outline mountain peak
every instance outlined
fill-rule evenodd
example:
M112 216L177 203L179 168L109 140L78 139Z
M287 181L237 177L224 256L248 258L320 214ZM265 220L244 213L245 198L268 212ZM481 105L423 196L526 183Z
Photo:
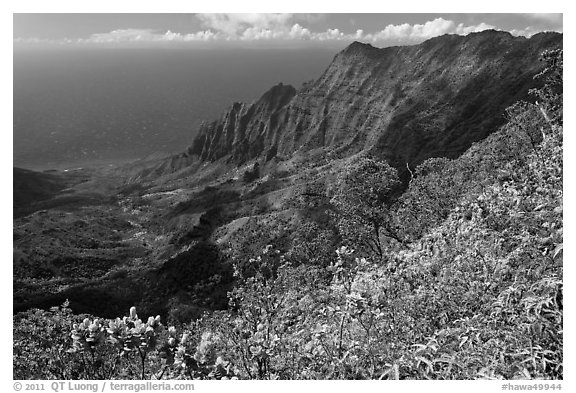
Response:
M369 51L377 50L379 49L375 47L368 43L363 43L358 41L354 41L347 47L343 50L343 53L348 54L358 54L365 53Z
M281 82L274 86L264 93L258 102L264 102L273 103L277 102L282 105L291 99L296 93L296 89L292 86L288 84L284 84Z
M508 40L512 40L518 38L518 37L513 36L510 32L501 30L490 29L482 31L469 33L465 37L468 39L472 39L477 38L493 40L493 39Z
M513 35L509 32L504 30L490 29L480 31L476 32L472 32L467 34L472 36L475 35L498 36L506 36L513 37Z

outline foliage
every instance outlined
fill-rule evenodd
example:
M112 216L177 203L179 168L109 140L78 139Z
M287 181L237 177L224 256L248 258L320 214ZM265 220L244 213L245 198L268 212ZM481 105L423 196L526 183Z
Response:
M204 334L196 346L190 346L189 332L178 333L173 326L165 328L160 321L160 316L149 317L145 323L138 317L135 307L130 308L129 316L107 320L86 316L82 319L72 314L66 303L61 308L55 307L49 312L33 310L18 316L14 326L14 379L121 379L204 378L228 375L232 376L227 363L210 355L209 334Z
M55 307L49 311L31 310L14 316L13 329L13 379L47 379L51 378L62 379L72 379L81 375L78 368L69 365L68 360L72 356L65 351L72 345L68 334L73 316L66 302L62 308Z
M563 115L563 49L556 49L554 50L548 50L543 53L540 60L545 63L545 68L534 78L544 80L544 86L538 89L534 89L530 92L537 98L537 105L546 119L553 124L558 125L562 125Z
M383 254L385 238L401 241L398 237L390 215L390 209L394 192L401 186L397 171L384 162L378 161L367 157L361 156L353 159L338 174L331 201L336 209L336 224L344 241L355 245L368 254L381 258Z
M332 250L336 249L337 241L337 237L333 230L326 228L323 229L318 223L311 221L303 223L297 227L292 236L292 243L289 250L286 255L286 258L296 265L301 264L307 264L322 267L326 267L331 263L332 257Z

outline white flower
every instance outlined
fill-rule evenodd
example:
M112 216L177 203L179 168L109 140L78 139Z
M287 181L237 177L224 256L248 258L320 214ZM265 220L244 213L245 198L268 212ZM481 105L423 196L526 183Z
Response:
M132 319L136 319L138 318L136 310L136 307L132 306L130 309L130 316Z
M187 342L189 335L188 333L184 333L182 336L181 340L181 344L185 344Z

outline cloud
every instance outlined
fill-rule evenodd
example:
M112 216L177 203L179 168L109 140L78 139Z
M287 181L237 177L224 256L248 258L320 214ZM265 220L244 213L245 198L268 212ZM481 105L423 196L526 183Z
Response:
M307 28L302 27L302 26L297 23L290 28L289 35L291 39L310 39L312 35L311 31Z
M389 25L379 32L365 35L364 38L370 41L377 42L392 42L390 43L405 42L412 43L422 41L434 37L446 34L457 34L462 35L496 28L483 22L477 25L466 26L462 23L457 25L454 21L441 18L437 18L422 24L415 24L411 25L406 23L398 25Z
M535 26L530 25L522 29L514 29L509 32L512 34L518 36L522 36L529 37L537 33L544 31L550 31L563 32L563 14L559 13L532 13L530 14L522 14L534 22Z
M290 25L291 21L296 17L292 14L198 14L197 16L203 23L206 28L213 29L219 34L229 40L255 41L260 40L301 40L324 41L351 41L355 40L370 41L377 43L398 42L413 43L444 34L466 34L494 28L494 26L483 23L476 25L466 26L462 23L457 24L453 21L440 18L421 24L412 24L389 25L381 31L374 33L365 33L361 28L353 33L345 33L337 28L329 28L325 31L319 32L314 32L298 23Z
M536 28L532 26L529 26L523 29L516 29L510 30L510 33L515 36L523 36L528 38L534 35L543 31L551 31L562 32L562 28L555 28L547 29L543 30L542 28Z
M217 34L210 31L200 31L188 34L175 33L169 30L164 33L153 29L120 29L105 33L92 34L88 39L78 39L77 43L116 43L139 42L161 42L165 41L170 42L203 41L215 40L219 38Z
M196 16L202 23L206 27L226 34L232 37L243 34L249 31L248 35L258 32L262 33L268 31L270 35L274 35L275 32L284 31L288 28L289 22L293 18L293 14L257 14L253 13L237 14L224 13L214 14L207 14L196 14Z
M339 29L335 28L336 29L328 29L324 32L319 33L315 33L313 36L314 39L322 41L331 40L352 40L351 35L347 35L341 32Z
M312 31L307 25L306 17L300 14L197 14L196 16L202 23L204 30L186 34L170 31L162 31L151 29L120 29L105 33L92 34L89 38L70 40L61 40L58 44L92 44L181 42L226 42L233 41L256 42L266 41L276 43L283 41L287 42L302 41L331 43L359 41L372 43L379 46L409 44L415 44L434 37L446 34L456 34L461 35L497 28L484 22L473 25L467 25L439 17L421 24L390 24L380 31L369 32L359 29L350 33L344 32L337 28L329 28L324 31ZM511 30L513 35L531 36L543 29L529 26L523 29ZM547 18L562 14L543 14ZM14 43L27 43L17 39ZM322 18L321 14L310 18Z
M460 35L464 35L477 32L483 31L485 30L496 29L496 27L482 22L481 24L469 26L464 26L461 22L456 28L455 33Z
M99 33L91 35L88 41L96 43L121 42L132 41L147 41L154 40L155 36L154 30L148 29L118 29L120 30L115 30L108 33Z
M537 30L530 26L529 26L523 29L514 29L510 31L511 34L515 36L519 36L530 37L535 34L541 31Z
M360 40L382 41L391 40L401 41L399 40L417 41L448 33L463 34L494 27L483 23L477 26L466 26L462 24L456 25L453 21L440 18L421 24L411 24L390 25L380 32L365 34L362 29L348 35L337 28L331 28L321 32L314 32L298 23L291 24L295 19L302 19L302 15L294 14L195 14L205 28L216 31L224 36L229 40L282 40L299 39L323 41ZM322 19L322 15L306 16L311 20Z
M174 33L169 30L163 35L162 35L160 40L165 41L208 41L220 39L219 35L209 30L201 31L194 33L185 34L185 35L178 33Z

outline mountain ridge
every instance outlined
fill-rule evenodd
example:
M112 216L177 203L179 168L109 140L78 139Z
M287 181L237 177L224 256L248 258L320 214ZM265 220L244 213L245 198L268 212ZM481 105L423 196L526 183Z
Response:
M428 158L442 156L453 158L465 151L471 144L486 137L504 122L504 109L519 99L525 99L529 90L538 84L532 77L541 69L537 59L541 51L562 46L562 35L558 33L541 33L529 38L513 36L507 32L492 30L465 35L446 35L433 38L417 45L377 48L369 44L354 42L335 56L332 62L318 78L297 90L290 86L280 84L267 91L262 97L251 104L236 103L218 119L202 125L193 143L185 152L175 155L143 174L143 178L177 172L195 164L218 161L231 165L240 166L252 160L266 162L275 157L281 160L318 149L339 150L343 155L365 150L401 169L407 165L414 166Z

